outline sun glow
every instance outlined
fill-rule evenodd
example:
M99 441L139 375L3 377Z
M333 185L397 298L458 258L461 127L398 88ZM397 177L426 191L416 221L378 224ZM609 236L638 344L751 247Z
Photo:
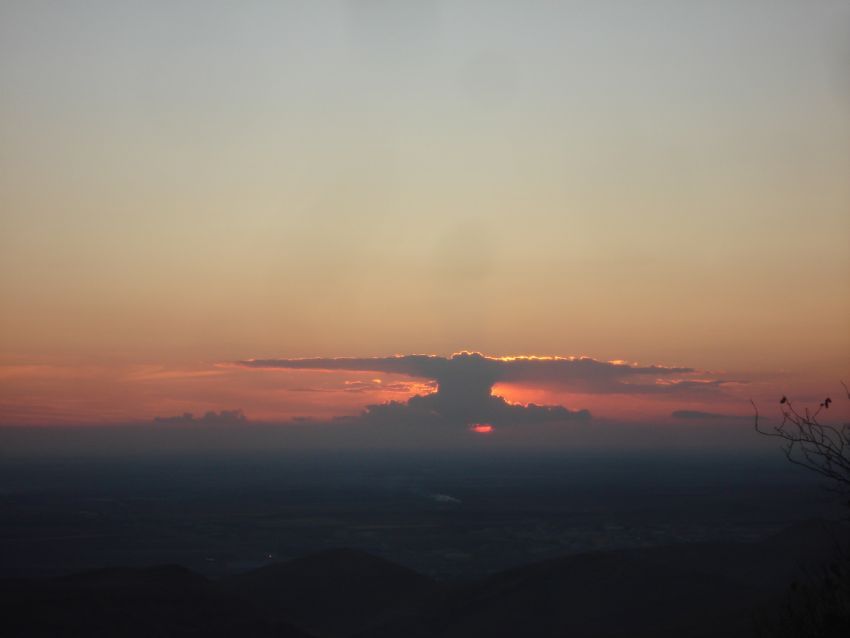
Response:
M470 431L480 434L488 434L493 432L494 428L492 425L483 423L478 423L470 425Z

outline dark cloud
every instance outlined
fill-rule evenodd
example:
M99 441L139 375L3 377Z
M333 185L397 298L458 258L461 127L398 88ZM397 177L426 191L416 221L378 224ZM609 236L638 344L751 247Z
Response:
M403 355L388 357L354 358L257 359L237 362L241 366L257 368L275 368L321 370L342 370L380 372L433 380L437 383L440 391L446 394L457 392L465 396L488 394L491 387L498 382L567 387L576 391L592 393L663 393L708 387L722 383L716 380L690 380L678 378L696 372L693 368L631 365L621 362L605 362L586 357L491 357L472 352L461 352L448 358L428 355Z
M501 397L488 394L484 396L478 395L464 396L454 393L446 394L439 390L431 394L414 396L404 403L394 401L368 406L359 419L371 423L434 423L457 424L487 423L498 426L521 424L548 423L556 423L570 421L586 421L592 417L588 410L570 410L562 406L521 405L511 404Z
M166 417L158 416L154 418L154 422L159 423L174 425L201 424L206 425L239 424L247 423L248 420L241 409L236 409L232 410L223 410L219 412L209 411L202 416L196 417L191 413L187 412L177 416L172 416Z
M678 410L671 413L672 417L680 419L707 420L745 420L752 421L754 416L750 415L745 416L739 415L733 415L693 410Z
M718 386L723 381L686 379L680 377L696 372L693 368L631 365L621 362L605 362L583 357L571 358L549 357L491 357L472 352L460 352L448 358L428 355L402 355L389 357L357 358L262 359L241 361L237 365L254 368L276 368L310 370L343 370L397 374L430 380L436 383L436 392L414 396L405 403L393 402L368 406L361 418L371 421L429 421L440 420L465 423L482 422L497 424L554 422L590 419L588 410L570 410L562 406L516 405L490 393L495 383L511 383L566 387L576 392L657 394L702 391ZM351 390L362 391L368 389L361 384Z

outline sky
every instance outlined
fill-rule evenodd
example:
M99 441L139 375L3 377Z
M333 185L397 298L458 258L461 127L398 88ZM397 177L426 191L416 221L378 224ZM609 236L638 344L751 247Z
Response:
M493 366L506 357L542 357L530 377L499 376L486 388L504 403L465 414L461 420L530 418L529 403L604 420L679 425L688 418L749 415L751 397L768 409L785 393L804 404L842 393L840 380L850 380L850 3L844 1L572 2L359 0L343 2L5 2L0 13L0 425L123 424L241 409L250 421L286 423L390 413L403 421L423 406L444 416L446 382L417 370L340 366L338 361L427 355L451 362L464 351ZM559 375L578 360L577 370L615 370L604 386L581 374ZM324 360L324 367L251 364L306 359Z

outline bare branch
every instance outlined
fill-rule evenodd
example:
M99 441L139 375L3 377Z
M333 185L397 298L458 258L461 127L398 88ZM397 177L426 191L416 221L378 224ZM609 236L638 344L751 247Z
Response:
M817 418L823 412L828 409L833 400L827 397L812 411L805 407L802 412L797 410L791 401L783 396L781 402L781 413L783 418L780 424L769 429L763 428L760 423L760 413L755 403L751 400L754 410L754 426L756 431L763 435L778 438L783 441L782 450L789 462L808 469L832 481L834 489L850 496L850 422L838 426L822 423ZM850 388L842 381L846 396L850 400Z

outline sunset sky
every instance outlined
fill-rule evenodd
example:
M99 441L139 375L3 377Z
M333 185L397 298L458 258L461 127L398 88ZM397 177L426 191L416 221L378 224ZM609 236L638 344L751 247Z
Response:
M183 414L240 409L253 422L357 415L372 405L435 393L438 377L374 362L343 366L333 361L475 352L486 362L533 355L557 363L529 376L498 373L492 392L512 403L558 406L624 422L678 422L673 411L750 415L750 396L770 411L782 393L813 403L831 393L846 415L840 380L850 381L850 6L847 1L568 2L377 0L338 2L6 2L0 9L0 425L126 424ZM588 381L589 368L605 371L606 384ZM322 359L313 367L279 363L303 358Z

